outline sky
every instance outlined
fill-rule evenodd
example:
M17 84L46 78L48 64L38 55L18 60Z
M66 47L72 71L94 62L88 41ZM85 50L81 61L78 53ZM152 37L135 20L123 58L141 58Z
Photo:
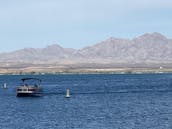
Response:
M94 45L95 44L110 37L127 38L131 39L146 33L158 32L164 35L169 38L172 38L172 0L0 0L0 52L7 52L16 50L24 48L42 48L52 44L58 44L65 48L73 48L80 49L86 46Z

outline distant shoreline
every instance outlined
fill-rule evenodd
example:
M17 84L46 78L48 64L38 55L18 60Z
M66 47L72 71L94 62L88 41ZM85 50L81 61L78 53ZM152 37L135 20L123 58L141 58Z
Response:
M53 74L144 74L149 73L147 74L156 73L172 73L172 68L164 68L160 69L154 68L109 68L103 69L87 68L73 69L67 68L67 69L45 68L29 68L25 69L0 69L0 75L28 75L28 74L32 75L36 75Z

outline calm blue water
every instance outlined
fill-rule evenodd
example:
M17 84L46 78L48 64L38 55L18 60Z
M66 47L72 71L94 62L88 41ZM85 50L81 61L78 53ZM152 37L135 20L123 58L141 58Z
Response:
M50 75L18 76L0 75L0 84L7 83L9 89L4 89L0 88L0 129L172 129L172 74L121 74L107 75L103 74L99 75ZM20 79L24 77L36 77L43 80L42 85L44 89L44 96L35 98L28 97L26 98L17 98L15 92L16 88L20 83ZM65 96L66 89L70 89L71 93L71 98L67 99Z

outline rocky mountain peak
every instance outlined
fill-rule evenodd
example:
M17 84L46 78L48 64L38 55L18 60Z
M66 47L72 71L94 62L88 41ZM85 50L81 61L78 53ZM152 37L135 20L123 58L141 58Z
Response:
M62 49L64 48L57 44L53 44L48 46L44 49Z
M46 63L49 62L58 62L63 60L67 61L71 61L75 62L76 61L80 63L93 61L96 63L100 63L101 62L106 63L106 62L108 58L108 61L113 63L120 62L133 62L131 63L138 62L171 62L172 64L172 40L168 39L160 33L155 32L153 33L147 33L132 40L111 37L108 39L96 44L92 46L86 47L82 49L78 50L66 48L64 48L57 44L50 45L45 48L33 49L35 48L28 48L20 50L10 53L4 53L0 54L0 61L3 62L13 61L14 62L18 62L18 60L30 62L34 62L33 61L37 62L41 61ZM98 60L100 62L95 62Z
M163 35L159 33L155 32L153 33L146 33L143 35L137 38L140 39L144 39L142 40L146 39L151 40L149 39L153 40L151 39L156 40L166 40L167 38Z

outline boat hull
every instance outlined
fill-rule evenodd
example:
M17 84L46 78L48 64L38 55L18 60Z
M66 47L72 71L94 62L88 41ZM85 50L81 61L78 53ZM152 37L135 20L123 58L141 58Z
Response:
M40 93L17 93L17 97L41 97L43 95Z
M39 87L27 86L29 87L22 86L18 88L17 91L17 95L15 96L20 97L34 96L36 96L34 97L39 96L37 97L42 96L42 89Z

